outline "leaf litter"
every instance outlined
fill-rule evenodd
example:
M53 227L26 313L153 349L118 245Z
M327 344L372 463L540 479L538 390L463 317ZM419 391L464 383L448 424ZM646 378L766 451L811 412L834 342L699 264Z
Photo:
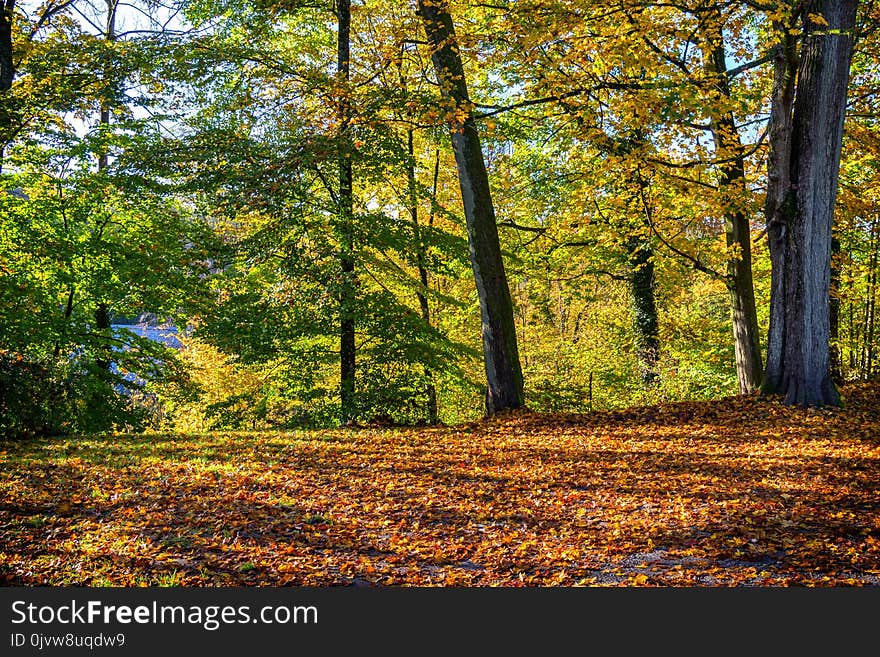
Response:
M350 428L316 431L125 435L59 438L0 445L0 584L20 586L677 586L880 586L880 383L846 386L844 409L798 409L756 397L678 403L581 415L511 412L467 425L409 428Z

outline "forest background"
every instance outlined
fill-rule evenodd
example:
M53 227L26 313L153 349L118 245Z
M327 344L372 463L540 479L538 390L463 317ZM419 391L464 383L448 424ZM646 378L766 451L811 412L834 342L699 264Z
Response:
M0 428L6 436L156 429L179 431L337 426L341 424L454 424L478 418L493 404L486 359L486 298L498 271L475 283L468 237L466 166L454 156L455 137L474 139L490 185L480 193L498 238L509 307L518 364L508 374L525 389L514 401L539 412L579 412L677 400L698 400L758 392L764 380L771 310L774 108L813 34L836 34L822 2L608 2L540 0L460 3L304 2L53 0L43 4L4 0L0 37L0 350ZM876 99L879 76L876 2L861 2L856 18L833 232L828 317L831 374L838 384L876 376L880 165Z

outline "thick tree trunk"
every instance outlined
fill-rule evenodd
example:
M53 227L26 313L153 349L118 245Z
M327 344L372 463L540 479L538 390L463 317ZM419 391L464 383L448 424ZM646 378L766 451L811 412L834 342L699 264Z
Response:
M339 242L339 258L341 278L339 297L340 305L340 381L341 423L346 424L354 420L357 414L355 392L356 363L355 306L356 284L355 277L353 233L353 174L350 141L350 129L351 109L347 86L350 76L350 0L337 0L338 30L337 35L337 73L341 82L346 84L339 106L339 142L338 173L339 177L337 230Z
M710 120L720 171L719 187L726 196L724 217L727 248L732 252L728 260L726 283L729 293L735 352L735 362L740 394L750 394L760 387L763 375L759 328L753 281L750 225L748 216L742 205L745 189L744 149L732 112L727 105L731 96L720 14L713 23L705 22L704 37L706 45L704 53L706 70L717 92L719 105L712 109Z
M635 181L636 187L623 191L628 197L627 207L630 217L642 217L638 225L633 222L623 228L626 232L626 238L623 244L626 253L632 327L642 383L645 387L656 386L660 381L659 365L661 349L659 331L659 320L656 299L656 285L653 244L650 236L653 229L653 219L655 211L650 202L647 192L651 184L638 164L635 169L620 172L621 179ZM617 154L630 154L644 147L646 141L641 129L624 138L617 140L614 149Z
M787 212L786 208L788 191L791 186L790 158L791 154L792 114L794 103L796 70L798 66L797 43L795 37L783 26L777 26L777 30L782 34L781 41L776 47L774 59L774 79L772 92L769 131L768 177L765 205L765 216L771 265L771 294L767 354L762 393L772 394L780 388L782 377L782 357L785 347L784 277L785 265L785 249Z
M783 251L782 289L773 288L771 302L784 309L784 344L771 342L768 349L781 351L772 355L779 368L764 390L785 395L785 403L806 406L837 405L841 399L830 375L829 328L829 299L832 223L837 189L847 90L852 52L857 0L812 0L806 8L804 24L805 32L801 53L792 123L790 163L790 185L781 208L781 235ZM822 16L829 25L822 25L809 18L810 14Z
M660 380L659 367L660 345L658 316L655 295L655 281L653 251L649 240L643 235L636 234L629 237L626 244L629 270L629 281L632 323L636 341L637 354L641 371L642 383L646 386L656 385Z
M449 102L450 129L465 213L471 261L481 310L483 351L487 379L486 412L490 414L506 409L517 408L523 405L523 378L519 359L512 301L502 259L496 221L485 164L466 84L461 57L456 43L452 20L445 0L419 0L418 9L423 21L428 41L432 48L432 59L443 97Z

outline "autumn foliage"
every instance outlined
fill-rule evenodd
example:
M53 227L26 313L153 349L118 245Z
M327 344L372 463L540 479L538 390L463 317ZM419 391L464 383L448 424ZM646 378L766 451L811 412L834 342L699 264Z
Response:
M434 428L369 427L307 432L117 435L8 443L0 447L0 581L8 585L161 586L278 585L336 586L859 586L880 584L880 507L876 498L880 471L880 384L845 386L843 409L803 410L752 396L573 416L507 413L485 422Z

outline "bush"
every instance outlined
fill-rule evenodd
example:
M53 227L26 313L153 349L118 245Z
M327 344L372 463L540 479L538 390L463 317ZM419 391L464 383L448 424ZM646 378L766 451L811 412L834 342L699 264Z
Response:
M0 436L9 439L51 433L54 423L51 400L57 397L59 391L50 369L45 364L29 360L17 352L0 351Z
M142 430L149 417L148 408L132 395L134 384L89 362L75 360L67 361L39 361L11 351L0 351L0 437L7 439L22 439L36 436L81 433L93 433L123 428L131 430Z

